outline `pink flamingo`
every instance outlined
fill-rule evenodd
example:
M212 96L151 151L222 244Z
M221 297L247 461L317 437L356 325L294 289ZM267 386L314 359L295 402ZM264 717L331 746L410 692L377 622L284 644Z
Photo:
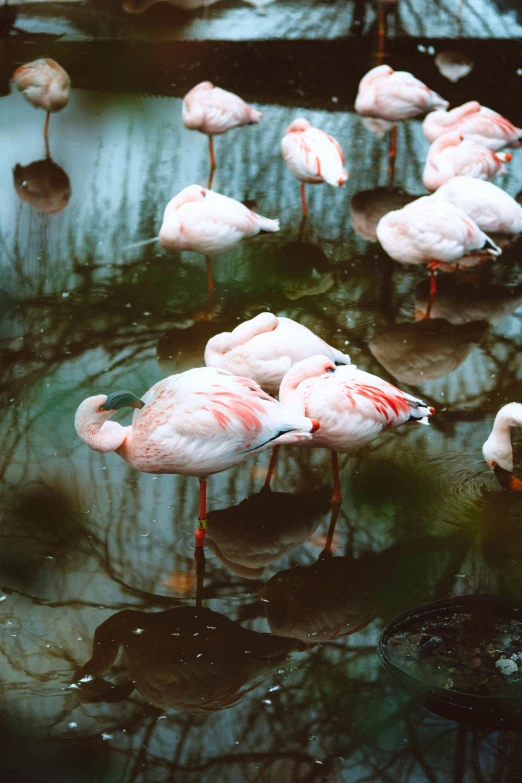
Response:
M338 367L329 359L324 356L314 356L297 363L286 373L281 384L279 397L286 407L291 407L302 416L320 416L321 427L308 442L308 446L331 449L334 482L333 503L341 503L338 461L337 453L351 453L371 441L383 431L408 423L427 423L434 410L423 402L397 388L380 378L363 371L352 365ZM271 476L266 477L268 485Z
M511 234L522 234L522 206L504 191L492 183L467 176L457 176L450 179L433 194L433 198L441 198L463 210L484 232L493 232Z
M308 438L319 428L319 423L306 418L291 407L282 404L265 393L254 381L212 368L197 368L165 379L156 384L140 399L130 392L122 391L107 395L101 394L89 397L80 404L75 415L75 431L87 445L99 452L116 452L134 469L147 473L164 473L196 476L200 483L200 509L196 545L202 547L206 530L206 483L208 475L236 466L277 444L292 444ZM131 426L123 427L110 419L115 412L126 407L136 408Z
M192 185L185 188L166 205L159 235L160 244L168 250L192 250L203 254L206 258L209 292L213 294L214 288L210 257L233 249L244 239L256 236L261 233L274 232L279 231L279 221L266 218L252 211L240 202L197 185Z
M205 351L205 365L213 367L218 367L240 375L244 375L251 378L267 391L274 394L278 392L283 377L293 364L311 356L322 354L338 364L350 364L349 356L332 347L304 326L288 318L276 316L269 312L264 312L251 319L240 324L231 332L224 332L213 337L208 341Z
M428 264L431 274L430 304L426 315L429 316L436 291L435 270L443 264L461 263L469 254L475 254L474 263L477 263L476 254L478 250L482 258L490 255L497 256L501 254L501 250L477 225L464 211L441 198L426 195L398 210L390 212L381 219L377 227L377 237L383 248L393 259L402 263L417 264Z
M188 129L197 130L207 135L209 139L210 171L208 188L211 188L216 165L213 142L213 136L224 133L236 127L259 123L262 117L262 113L253 108L243 101L239 96L215 86L212 82L205 81L195 86L183 99L182 112L183 123Z
M360 81L355 103L355 111L364 118L370 118L372 128L379 136L391 127L392 131L390 150L390 185L392 184L394 172L394 163L396 154L397 122L419 116L438 108L446 109L449 103L409 72L395 71L388 65L383 64L371 69Z
M319 184L325 182L335 187L342 186L348 178L348 173L344 167L344 155L338 142L331 136L318 128L311 125L309 121L303 118L298 118L288 126L281 142L281 154L289 170L301 183L301 200L303 217L307 216L307 208L305 188L305 183Z
M435 191L454 176L470 176L477 179L486 180L508 172L503 164L510 161L512 157L511 153L496 153L484 146L473 141L457 132L448 132L439 137L430 147L427 158L423 175L423 183L427 190Z
M19 67L13 74L13 81L18 90L23 93L26 100L37 108L43 108L46 112L46 119L44 127L44 136L47 155L49 155L48 135L50 115L63 109L69 101L70 80L67 73L55 60L48 58L41 58Z
M499 410L495 418L493 428L487 440L483 445L483 456L488 465L495 473L499 482L503 488L522 492L522 482L513 475L513 452L510 437L512 427L522 427L522 404L513 402L505 405Z
M470 101L449 111L439 110L434 111L427 115L423 123L423 133L431 144L443 134L450 132L456 132L465 137L494 151L498 151L506 147L522 147L522 129L516 127L508 120L496 112L486 107L481 106L477 101Z

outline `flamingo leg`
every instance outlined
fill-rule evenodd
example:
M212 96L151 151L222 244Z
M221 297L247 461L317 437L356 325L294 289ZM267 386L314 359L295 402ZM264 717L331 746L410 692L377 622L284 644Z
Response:
M307 203L306 199L305 184L303 181L300 186L302 212L304 218L308 215Z
M342 499L341 492L339 475L338 458L337 452L331 452L332 458L332 468L334 485L334 489L331 501L334 504L340 504Z
M49 132L50 114L49 110L46 114L46 118L44 128L44 138L46 151L46 155L49 159L50 157L50 153L48 136Z
M210 170L208 184L208 189L211 189L215 170L217 166L214 153L213 137L209 134L209 146L210 166Z
M431 262L428 264L428 268L430 271L430 284L429 297L427 309L426 314L426 318L430 318L437 290L436 283L436 269L440 266L440 262Z
M298 234L297 241L302 241L304 234L307 221L307 216L306 214L301 218Z
M386 25L386 18L384 10L382 3L378 3L378 45L377 58L380 63L383 60L385 55L385 47Z
M336 526L340 511L340 503L337 503L333 506L329 528L327 534L325 545L323 550L323 554L332 554L331 550L333 538L335 531Z
M205 256L206 266L207 270L208 286L209 296L209 300L212 300L212 306L213 304L213 297L215 289L212 272L211 261L209 257Z
M388 178L388 185L390 188L394 186L393 185L395 174L395 169L397 146L397 125L393 125L391 131L390 146L389 155Z
M196 574L197 578L196 583L196 597L195 604L196 608L200 608L202 606L203 588L204 581L206 560L203 546L196 546L195 554L196 566Z
M203 547L207 529L206 504L206 478L199 478L200 488L200 496L199 511L198 526L195 535L195 541L196 551L195 556L197 560L198 551L198 549L202 550Z
M277 460L279 450L280 446L274 446L272 449L272 453L267 474L263 488L265 490L269 490L271 481L275 468Z

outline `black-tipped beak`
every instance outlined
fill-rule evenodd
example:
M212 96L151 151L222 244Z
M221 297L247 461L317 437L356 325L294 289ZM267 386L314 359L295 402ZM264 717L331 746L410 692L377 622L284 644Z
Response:
M496 476L499 483L503 489L511 490L515 491L522 492L522 482L517 478L510 472L502 468L498 465L495 465L494 470Z
M107 398L105 404L100 407L100 410L107 411L119 410L126 407L137 408L142 408L146 404L139 398L131 392L126 390L111 393Z

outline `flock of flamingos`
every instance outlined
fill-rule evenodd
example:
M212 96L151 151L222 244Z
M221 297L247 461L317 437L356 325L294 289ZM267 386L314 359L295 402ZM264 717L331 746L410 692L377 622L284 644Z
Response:
M206 529L206 482L209 475L232 468L268 449L274 449L266 482L269 486L279 446L321 447L331 450L334 482L333 505L341 502L337 453L350 453L375 438L381 431L405 424L427 424L435 409L382 379L356 368L348 357L293 320L264 312L229 332L216 335L207 342L203 366L163 379L139 398L127 390L85 398L76 411L75 426L79 437L96 452L117 452L130 466L142 472L182 474L200 479L200 510L196 536L196 555L201 555ZM522 233L522 208L509 194L487 181L503 171L512 156L499 150L522 146L522 131L497 113L473 101L448 111L448 102L410 74L381 65L370 70L360 82L355 108L370 129L380 135L391 129L393 158L398 122L425 114L423 129L430 144L423 179L426 190L435 191L381 217L375 233L386 252L398 262L427 265L432 275L428 318L436 291L436 268L478 264L502 251L487 233L514 235ZM194 184L183 189L166 206L158 240L167 250L195 250L206 257L210 292L214 289L210 258L233 248L245 239L280 229L278 221L258 215L239 202L210 190L216 165L213 137L241 126L260 122L262 115L236 95L203 81L184 97L182 117L185 126L209 136L210 176L207 188ZM341 147L333 137L299 117L289 125L281 142L281 154L289 170L300 182L303 220L307 213L305 183L342 186L348 178ZM66 71L52 59L40 59L16 69L13 82L31 104L46 111L44 134L47 146L50 114L67 106L70 83ZM513 426L522 426L522 404L512 402L501 409L483 449L484 458L504 488L522 491L522 483L513 476L513 456L509 433ZM126 407L136 408L130 427L110 421L115 412Z

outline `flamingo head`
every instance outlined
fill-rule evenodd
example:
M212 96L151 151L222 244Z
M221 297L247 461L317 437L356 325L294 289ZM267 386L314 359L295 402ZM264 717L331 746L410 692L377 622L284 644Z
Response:
M306 130L311 127L311 123L304 118L298 118L293 120L291 124L286 128L285 135L290 133L307 131Z
M377 66L367 72L360 82L359 89L363 89L369 86L378 79L387 78L395 72L389 65L384 64Z
M503 489L507 489L522 492L522 482L513 475L513 455L511 445L499 439L492 433L483 446L483 455L485 460L490 468L495 474L499 483Z
M100 405L98 410L101 412L108 412L113 413L120 409L129 407L141 409L145 404L143 401L131 392L126 390L116 392L112 393L106 397L104 402Z
M322 376L328 373L334 373L336 369L336 365L329 359L322 355L316 355L296 363L290 368L284 377L283 382L289 387L296 388L299 384L308 379Z

